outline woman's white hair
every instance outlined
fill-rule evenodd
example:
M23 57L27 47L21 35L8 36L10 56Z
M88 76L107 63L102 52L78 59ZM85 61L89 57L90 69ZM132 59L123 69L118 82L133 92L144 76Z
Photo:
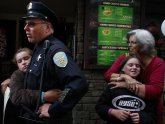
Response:
M127 33L127 37L126 35L127 40L129 40L130 36L133 35L135 36L137 45L138 45L140 49L139 52L144 54L151 55L152 55L155 50L155 40L152 34L148 31L144 29L137 29L133 30Z

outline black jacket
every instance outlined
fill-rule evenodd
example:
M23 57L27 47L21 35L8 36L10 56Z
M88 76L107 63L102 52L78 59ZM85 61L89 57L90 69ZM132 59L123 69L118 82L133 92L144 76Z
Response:
M138 112L140 116L140 124L156 124L156 107L156 101L148 101L140 98L128 90L123 88L118 88L110 89L110 86L108 86L104 92L103 92L98 101L95 107L98 114L103 120L107 121L107 124L133 124L131 118L127 119L125 122L121 122L121 121L112 116L109 116L108 113L109 108L120 109L133 112Z

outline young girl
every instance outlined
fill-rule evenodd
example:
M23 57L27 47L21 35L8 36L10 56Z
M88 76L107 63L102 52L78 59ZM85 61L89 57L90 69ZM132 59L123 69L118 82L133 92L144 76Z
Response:
M155 102L153 101L148 101L141 98L140 98L132 92L128 90L125 88L112 88L112 84L111 86L110 84L100 97L96 105L96 111L101 118L107 121L107 124L156 124L155 106ZM140 78L141 66L140 62L137 56L135 55L131 55L129 56L128 56L124 59L123 60L120 65L120 73L123 73L128 75L135 79L139 79ZM120 76L118 80L122 80ZM119 82L121 85L125 83Z
M10 79L5 80L2 84L2 92L4 93L6 89L6 87L9 87L10 89L10 98L7 102L7 106L6 106L4 124L9 124L13 122L13 121L17 123L18 124L22 124L23 122L18 117L20 113L19 112L20 106L18 105L23 104L27 105L36 104L37 102L37 101L41 94L40 95L38 90L25 90L23 81L25 77L25 73L31 60L32 52L29 48L21 48L19 49L18 49L14 56L13 62L17 65L18 69L15 71L13 73L10 78ZM42 99L41 101L44 100L44 102L53 102L54 100L58 100L59 96L60 98L61 91L57 89L53 89L43 93L45 94Z

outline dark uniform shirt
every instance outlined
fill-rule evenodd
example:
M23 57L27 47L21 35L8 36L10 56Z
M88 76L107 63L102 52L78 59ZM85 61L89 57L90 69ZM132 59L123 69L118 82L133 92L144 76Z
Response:
M58 89L63 90L63 92L61 96L59 101L54 101L49 109L50 120L53 119L60 119L65 122L65 118L72 118L72 110L73 108L85 94L87 92L88 88L88 84L84 75L78 66L74 61L71 56L71 54L68 48L60 41L52 36L50 36L44 40L39 44L37 44L34 50L31 62L26 75L25 82L25 86L27 89L38 90L42 81L42 86L41 90L43 91L47 91L51 89ZM36 105L32 106L31 105L31 110L35 111ZM41 78L42 72L43 70L43 78ZM69 122L67 119L66 123ZM44 42L47 41L49 42ZM44 64L44 69L43 67Z
M110 89L112 87L108 86L106 90L103 92L98 101L95 107L98 114L103 120L107 121L107 124L133 124L132 119L130 118L123 122L113 116L109 116L108 114L108 110L111 108L125 110L125 111L129 111L132 113L134 112L139 113L140 120L140 124L156 124L156 101L152 100L145 100L139 97L130 91L126 89L122 88L118 88Z

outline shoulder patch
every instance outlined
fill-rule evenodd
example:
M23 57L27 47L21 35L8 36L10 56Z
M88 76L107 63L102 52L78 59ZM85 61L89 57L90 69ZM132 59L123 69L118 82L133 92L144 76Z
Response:
M68 61L66 54L63 52L58 52L53 56L53 60L56 65L60 67L65 67L67 65Z

